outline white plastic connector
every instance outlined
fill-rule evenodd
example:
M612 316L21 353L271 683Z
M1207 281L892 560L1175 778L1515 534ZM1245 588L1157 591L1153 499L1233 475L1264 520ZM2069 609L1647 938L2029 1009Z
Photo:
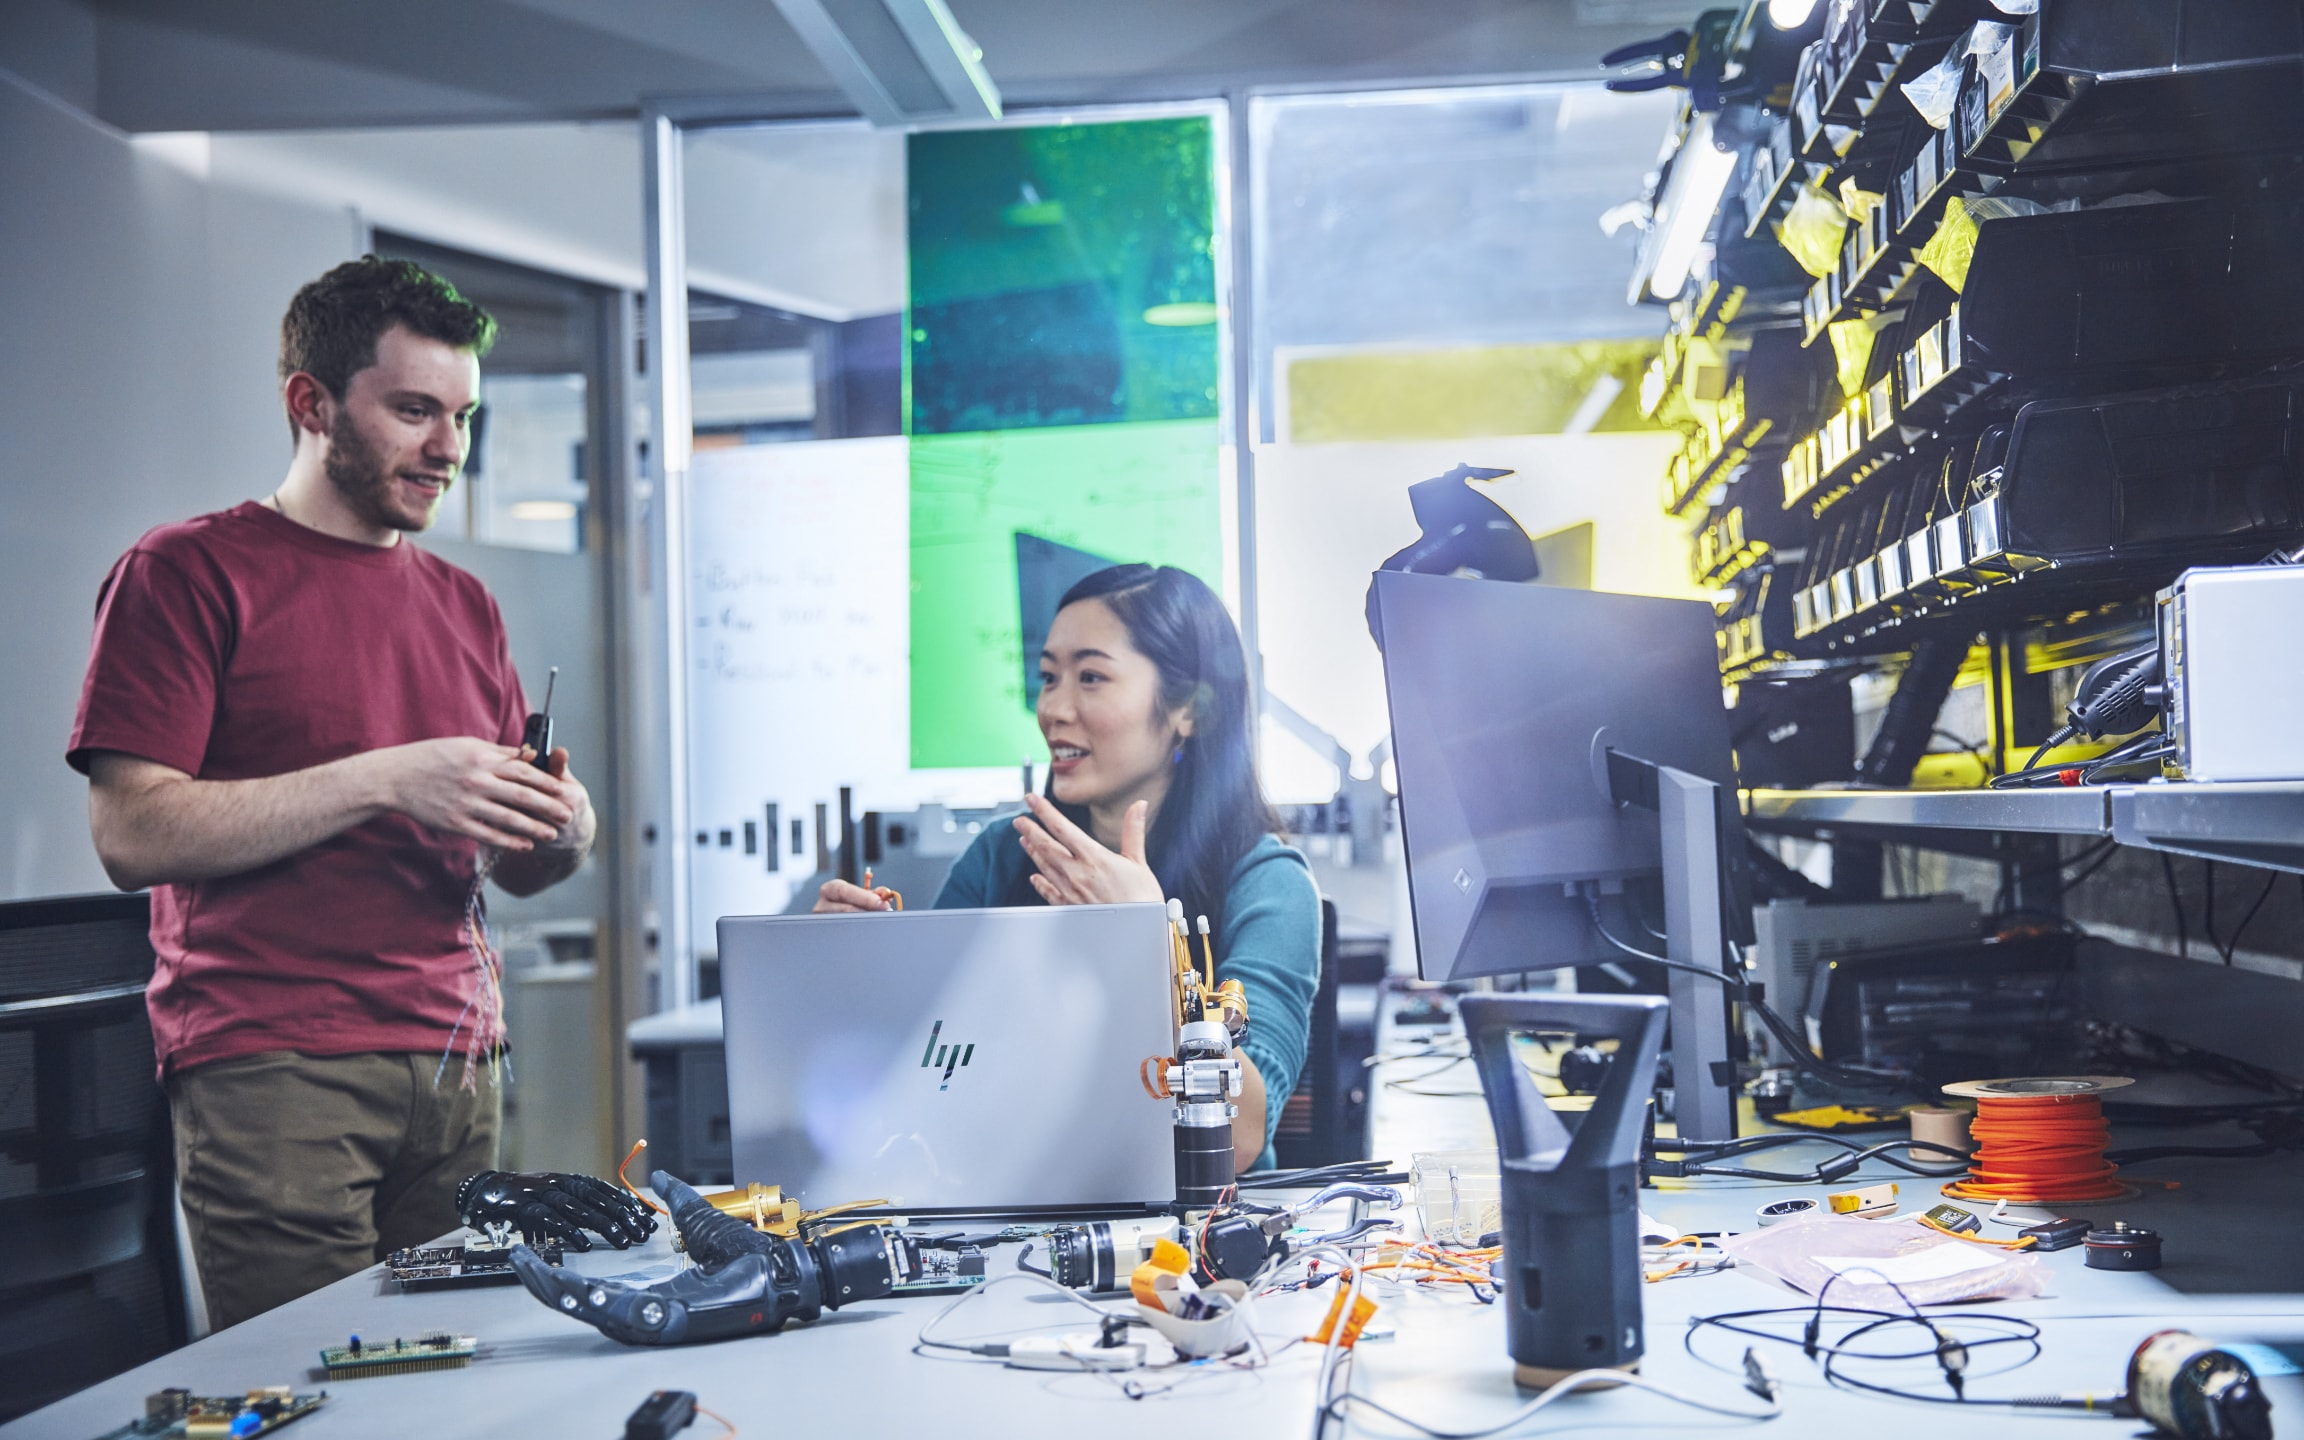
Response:
M1116 1346L1101 1346L1099 1332L1086 1330L1055 1336L1032 1336L1010 1342L1006 1363L1013 1368L1080 1371L1124 1371L1141 1367L1145 1362L1146 1346L1140 1341L1125 1341Z

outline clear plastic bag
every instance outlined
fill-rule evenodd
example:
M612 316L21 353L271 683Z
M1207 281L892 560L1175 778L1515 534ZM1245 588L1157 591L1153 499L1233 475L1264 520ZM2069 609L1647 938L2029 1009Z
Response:
M2037 1258L1952 1237L1911 1220L1868 1220L1845 1216L1829 1216L1782 1224L1724 1238L1719 1242L1742 1270L1757 1270L1807 1295L1822 1295L1825 1303L1904 1312L1909 1306L2037 1296L2044 1290L2050 1273Z
M1956 44L1934 66L1898 86L1924 120L1935 129L1947 129L1956 105L1968 47Z

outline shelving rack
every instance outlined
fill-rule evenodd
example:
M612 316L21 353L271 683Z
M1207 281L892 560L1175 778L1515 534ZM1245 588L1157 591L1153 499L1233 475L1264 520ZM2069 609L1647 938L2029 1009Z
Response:
M1680 340L1652 373L1643 413L1681 424L1691 437L1664 480L1665 508L1696 521L1689 573L1715 592L1722 679L1792 713L1837 702L1845 734L1848 679L1866 671L1899 675L1879 736L1856 764L1861 789L1797 789L1820 778L1748 768L1747 826L1834 842L1836 891L1877 894L1880 843L1914 844L1998 861L2019 905L2059 909L2059 847L2087 839L2304 874L2304 786L2155 783L2013 791L1904 789L1957 672L1985 667L1991 764L2015 766L2054 728L2049 671L2097 660L2149 633L2155 594L2191 565L2248 563L2304 543L2304 10L2299 0L2042 0L2024 16L1986 0L1821 0L1812 44L1727 54L1725 72L1747 71L1708 129L1739 154L1675 323ZM1957 72L1955 103L1934 125L1902 87ZM1683 363L1698 336L1728 366L1698 394ZM1768 21L1754 0L1727 33L1745 37ZM2161 982L2134 972L2129 992L2161 994ZM2304 988L2277 1001L2304 1024ZM1809 226L1838 211L1836 238Z
M2241 562L2304 539L2304 394L2266 381L2304 355L2304 269L2293 258L2304 223L2304 7L2287 0L2042 0L2032 15L2012 16L1985 0L1824 0L1823 32L1766 100L1714 118L1712 134L1745 138L1713 227L1710 271L1700 267L1642 396L1644 413L1678 417L1690 439L1663 479L1666 510L1701 518L1690 573L1729 594L1721 613L1723 676L1758 681L1870 663L1927 635L2021 628L2148 596L2190 564ZM1827 273L1788 291L1751 278L1785 271L1778 230L1802 192L1827 202L1857 201ZM1828 373L1844 346L1869 356L1824 398L1784 379L1794 363L1759 338L1783 330ZM1959 69L1958 97L1942 129L1930 125L1900 88L1940 65ZM2130 435L2088 457L2106 480L2095 495L2074 493L2068 435L2086 424ZM2187 514L2121 531L2150 485ZM2062 519L2087 506L2114 515L2103 536L2076 540ZM1700 341L1729 367L1694 386L1685 361ZM2172 255L2221 258L2227 279L2172 272ZM2249 523L2235 525L2213 496L2247 488Z

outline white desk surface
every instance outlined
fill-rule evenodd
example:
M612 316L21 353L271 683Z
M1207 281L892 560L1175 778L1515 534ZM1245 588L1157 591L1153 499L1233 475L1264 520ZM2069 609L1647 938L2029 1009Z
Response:
M271 1383L332 1392L326 1408L282 1432L293 1440L357 1437L618 1437L630 1411L655 1388L690 1389L748 1436L1063 1437L1310 1436L1318 1349L1297 1344L1260 1372L1200 1373L1172 1395L1132 1401L1100 1377L1009 1370L992 1361L914 1353L916 1331L948 1298L863 1302L777 1335L675 1349L626 1349L511 1287L412 1295L393 1293L373 1268L0 1428L5 1440L89 1440L141 1415L144 1395L170 1385L224 1395ZM2042 1325L2044 1353L2017 1372L1995 1376L1981 1359L1969 1387L1976 1396L2117 1391L2129 1351L2151 1331L2178 1325L2228 1340L2304 1337L2304 1294L2250 1292L2251 1262L2273 1283L2300 1290L2293 1230L2304 1183L2292 1155L2268 1161L2167 1162L2149 1173L2187 1182L2090 1215L2140 1220L2167 1233L2167 1268L2155 1275L2088 1271L2077 1248L2043 1257L2056 1277L2047 1296L1996 1307ZM1460 1294L1423 1293L1370 1283L1396 1335L1361 1345L1352 1387L1436 1425L1490 1424L1527 1398L1512 1386L1500 1312ZM1979 1434L2130 1437L2136 1423L1983 1409L1954 1417L1944 1407L1833 1391L1793 1346L1776 1346L1767 1355L1784 1388L1785 1415L1766 1428L1784 1436L1938 1437L1953 1423ZM1710 1367L1683 1347L1689 1315L1794 1303L1796 1296L1752 1276L1733 1272L1646 1287L1647 1377L1733 1406L1752 1403L1733 1375L1744 1342L1715 1334L1699 1343ZM1493 1148L1485 1107L1475 1094L1437 1099L1377 1086L1372 1152L1405 1166L1412 1151ZM471 1369L326 1383L317 1378L317 1350L356 1333L371 1341L448 1330L479 1336L482 1354ZM1621 1389L1570 1398L1514 1433L1544 1434L1598 1427L1625 1437L1677 1437L1754 1428ZM1706 1179L1643 1193L1645 1211L1685 1230L1746 1229L1761 1201L1822 1193L1818 1188ZM1081 1328L1085 1315L1037 1287L1013 1282L968 1303L939 1336L989 1338L1020 1330ZM1332 1298L1326 1290L1260 1299L1258 1327L1274 1344L1309 1331ZM579 1273L621 1274L675 1263L662 1233L641 1250L570 1256ZM1469 1064L1426 1078L1422 1088L1473 1090ZM1350 1432L1381 1437L1402 1431L1363 1413ZM1381 1073L1410 1080L1434 1062L1395 1062ZM1933 1363L1919 1361L1904 1384L1937 1385ZM1018 1246L991 1251L994 1274L1013 1268ZM699 1418L688 1440L717 1440L718 1426Z

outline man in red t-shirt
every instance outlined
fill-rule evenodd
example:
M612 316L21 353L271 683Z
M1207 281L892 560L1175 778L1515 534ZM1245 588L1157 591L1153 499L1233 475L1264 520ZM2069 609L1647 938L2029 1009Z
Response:
M151 531L114 566L99 594L94 645L67 761L90 776L92 837L108 875L123 888L151 887L156 972L147 997L161 1077L170 1094L187 1222L211 1317L219 1329L456 1227L456 1183L495 1164L502 1026L495 961L485 942L482 878L525 896L571 875L592 845L595 816L561 749L533 758L520 748L526 704L494 601L475 578L404 540L425 529L462 467L493 319L419 266L369 257L340 266L298 292L284 320L280 372L295 447L285 480L270 498Z

